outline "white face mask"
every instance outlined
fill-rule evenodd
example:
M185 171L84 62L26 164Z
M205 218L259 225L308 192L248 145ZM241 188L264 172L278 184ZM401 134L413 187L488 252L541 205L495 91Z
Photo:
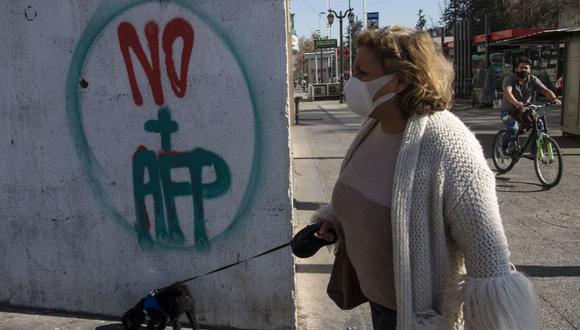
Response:
M388 74L370 81L362 81L357 78L353 77L350 78L344 88L345 95L347 104L350 109L357 114L363 117L368 117L377 106L393 98L396 94L395 92L389 93L381 97L373 102L372 100L375 94L395 77L395 74Z

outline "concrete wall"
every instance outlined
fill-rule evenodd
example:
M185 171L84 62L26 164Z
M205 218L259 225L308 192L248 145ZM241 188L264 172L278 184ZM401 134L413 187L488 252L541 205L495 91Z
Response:
M152 289L247 258L291 239L291 199L289 173L287 56L285 0L168 0L160 1L16 0L0 2L0 154L0 269L3 281L0 287L0 303L112 315L120 315ZM258 329L294 328L293 263L288 248L189 283L197 302L198 319L203 324Z
M564 66L565 70L564 75L564 94L562 117L562 131L566 134L572 134L580 137L580 38L576 38L566 43L565 56L565 62Z

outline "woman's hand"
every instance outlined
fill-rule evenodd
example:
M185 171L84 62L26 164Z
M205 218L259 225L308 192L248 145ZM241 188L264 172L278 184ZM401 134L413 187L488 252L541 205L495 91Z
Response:
M331 242L335 240L336 238L334 232L335 234L334 226L332 222L328 220L320 218L316 221L322 224L321 225L320 229L316 233L318 237L327 241Z

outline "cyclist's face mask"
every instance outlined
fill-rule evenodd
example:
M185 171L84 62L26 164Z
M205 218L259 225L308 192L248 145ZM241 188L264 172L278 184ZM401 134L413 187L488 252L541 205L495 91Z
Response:
M519 78L523 79L527 78L530 74L530 72L528 71L517 71L516 74Z
M523 79L527 78L530 74L530 66L526 64L523 63L519 65L516 71L516 75L521 79Z

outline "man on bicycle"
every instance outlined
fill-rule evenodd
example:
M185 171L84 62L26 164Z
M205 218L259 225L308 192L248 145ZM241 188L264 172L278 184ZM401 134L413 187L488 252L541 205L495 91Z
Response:
M531 74L531 60L525 57L518 58L514 75L506 77L503 83L503 98L501 114L501 118L504 123L507 132L504 136L502 143L502 150L506 156L508 153L506 149L510 143L515 140L519 128L525 119L525 105L531 102L534 91L538 91L545 95L548 99L556 105L561 105L561 102L552 91L547 88L537 77ZM535 151L535 144L532 143L532 156Z

